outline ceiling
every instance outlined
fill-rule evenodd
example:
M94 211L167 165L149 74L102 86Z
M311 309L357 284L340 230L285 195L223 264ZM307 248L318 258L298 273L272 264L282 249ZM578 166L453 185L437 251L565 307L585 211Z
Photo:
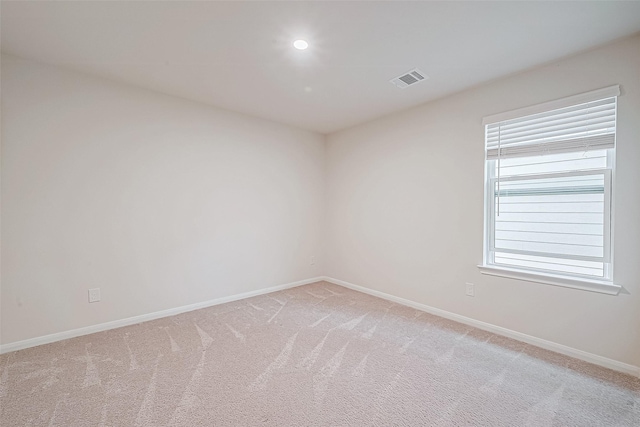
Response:
M579 52L640 31L640 2L364 2L266 2L191 2L183 1L161 2L64 2L1 2L1 39L3 52L66 67L204 103L322 133L329 133L468 88L477 84ZM396 88L389 80L417 67L431 78L405 89ZM307 51L294 50L291 43L299 37L310 42Z

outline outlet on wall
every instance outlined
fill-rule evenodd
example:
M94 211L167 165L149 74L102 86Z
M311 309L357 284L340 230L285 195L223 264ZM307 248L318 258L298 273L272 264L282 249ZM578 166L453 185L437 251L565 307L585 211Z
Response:
M469 296L475 296L475 293L474 284L470 283L466 283L466 295Z
M98 302L100 301L100 288L94 288L88 290L89 303Z
M316 264L316 260L315 256L311 256L310 259L310 265L314 265Z

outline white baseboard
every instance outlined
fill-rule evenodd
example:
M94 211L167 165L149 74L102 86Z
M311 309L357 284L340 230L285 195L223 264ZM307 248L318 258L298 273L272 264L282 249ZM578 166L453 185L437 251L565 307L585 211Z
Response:
M67 339L136 324L143 322L217 305L242 299L274 292L320 281L325 279L322 277L317 277L308 279L271 287L215 299L188 305L136 316L71 330L11 343L0 345L0 354L11 352Z
M322 280L354 290L404 305L438 316L468 325L503 336L510 338L581 360L620 372L638 377L640 378L640 367L628 364L553 342L484 322L402 298L340 280L325 276L321 278Z
M6 353L81 336L157 319L212 306L304 285L320 281L325 281L354 290L371 295L455 321L552 351L617 371L632 375L640 378L640 367L628 364L539 338L491 324L385 293L326 276L320 276L313 278L289 283L188 305L90 326L11 343L0 345L0 354Z

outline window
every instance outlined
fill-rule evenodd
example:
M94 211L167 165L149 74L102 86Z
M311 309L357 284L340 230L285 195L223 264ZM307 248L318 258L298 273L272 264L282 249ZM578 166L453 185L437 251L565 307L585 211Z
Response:
M617 86L485 119L486 188L485 205L485 243L483 272L616 294L620 287L613 284L612 227L612 174L615 156L616 110L619 88Z

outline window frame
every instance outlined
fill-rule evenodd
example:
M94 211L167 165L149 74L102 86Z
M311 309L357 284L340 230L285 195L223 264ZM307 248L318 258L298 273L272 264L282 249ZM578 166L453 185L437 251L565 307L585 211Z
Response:
M612 171L608 168L598 168L600 169L582 170L542 174L517 175L500 178L501 182L519 181L539 179L593 175L602 175L604 179L604 199L603 203L604 209L603 216L603 258L581 256L564 256L556 254L552 257L563 259L604 262L604 275L602 280L611 281L612 264L611 249L611 207L611 177ZM495 187L498 178L490 175L487 179L487 200L486 213L488 220L486 224L488 231L485 248L489 265L499 267L504 265L496 263L494 257L496 251L510 253L535 256L548 256L548 253L522 250L506 250L495 247L495 234L496 212L494 199ZM576 273L557 273L531 267L520 267L504 266L508 268L520 269L533 273L545 274L550 273L576 278L595 279L593 277ZM493 170L496 160L487 160L488 168ZM607 164L611 154L607 151Z
M623 287L613 282L614 260L614 234L615 166L616 148L606 149L607 156L605 168L564 172L557 173L500 177L501 182L541 177L582 175L589 174L604 174L605 183L603 253L603 278L579 274L556 272L528 267L519 267L496 264L494 259L495 253L495 203L493 190L497 177L495 173L497 159L486 159L487 152L485 147L484 174L484 210L483 257L482 264L477 266L481 273L489 275L601 293L617 296ZM483 120L484 135L486 136L487 125L495 122L498 117L511 119L537 112L542 112L556 108L560 104L569 105L569 100L581 99L579 95L564 99L493 116L487 117ZM616 86L584 94L591 97L595 94L601 95L608 90L618 91L614 95L619 96L619 87ZM545 256L540 253L530 253L530 255ZM516 116L515 112L524 113Z

